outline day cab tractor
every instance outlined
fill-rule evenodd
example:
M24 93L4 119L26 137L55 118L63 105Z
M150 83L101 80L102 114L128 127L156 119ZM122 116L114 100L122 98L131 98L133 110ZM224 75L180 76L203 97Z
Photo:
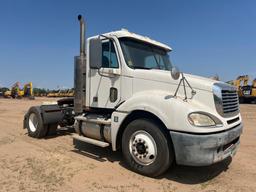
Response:
M35 138L42 138L54 133L59 126L73 126L76 132L73 136L74 141L84 142L101 147L110 147L114 151L121 149L125 161L132 170L146 176L155 177L165 172L174 162L181 165L202 166L209 165L223 160L235 154L239 145L243 126L239 108L238 96L235 87L219 81L192 75L180 73L177 68L172 65L169 58L169 54L172 50L169 46L146 37L124 30L116 31L90 37L85 42L85 26L83 17L79 14L80 28L80 56L75 57L74 72L74 86L75 94L73 98L59 100L57 104L34 106L29 109L24 118L24 128L27 128L28 135Z

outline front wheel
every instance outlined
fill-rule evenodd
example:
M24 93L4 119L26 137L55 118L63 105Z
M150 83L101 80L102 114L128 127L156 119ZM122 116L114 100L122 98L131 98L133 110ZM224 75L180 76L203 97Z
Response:
M146 119L138 119L131 122L126 128L123 134L122 141L122 147L123 155L125 160L132 170L141 174L152 177L155 177L160 175L167 170L173 161L174 157L174 154L172 149L171 142L166 134L162 131L161 126L154 122Z

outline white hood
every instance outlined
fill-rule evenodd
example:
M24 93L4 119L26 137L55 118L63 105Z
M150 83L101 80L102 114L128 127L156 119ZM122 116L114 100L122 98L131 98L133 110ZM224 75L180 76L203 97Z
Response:
M149 70L144 70L136 69L133 74L134 74L134 78L142 79L146 80L153 81L161 82L171 84L178 85L181 78L181 76L178 80L174 80L171 76L171 75L170 71L157 70L153 69ZM185 77L190 84L193 88L194 89L196 89L208 91L212 91L212 88L213 84L217 82L216 80L211 80L213 79L198 76L189 74L184 74Z

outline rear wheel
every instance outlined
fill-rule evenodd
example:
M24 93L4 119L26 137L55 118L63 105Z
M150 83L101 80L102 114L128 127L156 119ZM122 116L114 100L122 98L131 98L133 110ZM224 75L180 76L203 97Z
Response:
M163 131L161 130L161 126L154 122L146 119L138 119L133 121L128 125L123 134L122 141L122 147L123 155L125 160L132 170L141 174L146 175L151 177L155 177L161 174L167 170L173 161L174 155L171 145L170 141Z
M57 132L58 123L52 124L44 124L43 121L41 114L41 110L40 107L36 107L34 106L29 109L26 120L26 127L28 131L28 135L35 138L42 138L46 136L55 135Z
M26 125L28 131L28 135L35 138L41 138L46 136L47 132L48 129L46 125L43 124L42 115L41 117L40 111L40 107L31 107L28 112L27 118L27 122Z

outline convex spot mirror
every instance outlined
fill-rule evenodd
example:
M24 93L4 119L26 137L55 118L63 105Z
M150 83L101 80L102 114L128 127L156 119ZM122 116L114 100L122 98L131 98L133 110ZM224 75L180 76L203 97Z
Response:
M89 52L90 54L89 56L90 68L93 69L100 69L102 66L102 43L100 37L97 37L90 40Z
M173 66L171 70L171 75L174 80L175 80L179 79L180 75L180 72L178 68L174 66Z

